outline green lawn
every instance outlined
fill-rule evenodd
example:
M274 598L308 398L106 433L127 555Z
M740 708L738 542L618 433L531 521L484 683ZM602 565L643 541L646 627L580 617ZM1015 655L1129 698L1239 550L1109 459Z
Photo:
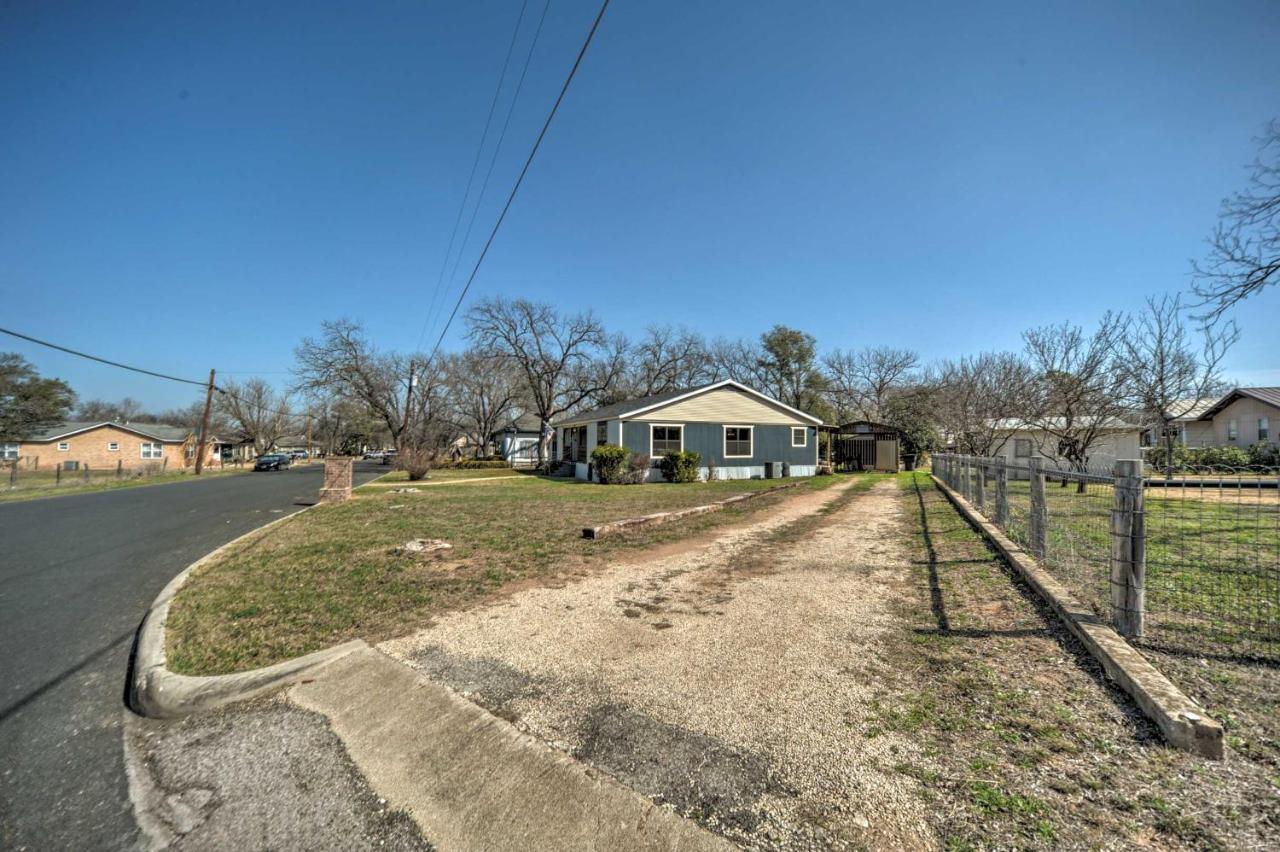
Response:
M452 487L424 487L419 493L395 493L386 487L364 486L347 503L320 506L248 539L192 577L174 602L168 621L168 660L174 671L209 674L238 671L273 663L353 638L380 641L426 625L434 614L475 604L529 584L565 582L633 549L703 533L806 491L825 488L840 479L831 476L800 480L801 486L714 513L596 541L581 539L582 527L663 510L688 507L780 484L776 481L756 480L675 485L607 486L533 476L482 482L490 471L458 471L476 482ZM448 555L436 560L399 552L398 546L414 538L440 538L454 545Z
M1236 494L1226 500L1208 499L1193 492L1148 489L1145 497L1148 642L1207 653L1213 651L1280 659L1280 503L1263 497ZM1112 488L1091 483L1082 495L1073 484L1064 488L1052 482L1046 486L1047 538L1046 567L1104 616L1109 617ZM1030 502L1029 482L1009 482L1010 518L1007 534L1021 545L1029 544L1027 519ZM995 516L994 505L987 505L987 516ZM988 501L993 500L994 487L988 488Z
M124 477L118 479L115 470L91 471L88 479L79 471L64 471L59 484L54 471L19 471L16 488L10 488L8 471L0 469L0 503L70 495L196 480L203 477L235 475L249 471L249 466L241 468L208 468L197 478L193 472L184 470L165 472L141 476L132 475L126 470Z

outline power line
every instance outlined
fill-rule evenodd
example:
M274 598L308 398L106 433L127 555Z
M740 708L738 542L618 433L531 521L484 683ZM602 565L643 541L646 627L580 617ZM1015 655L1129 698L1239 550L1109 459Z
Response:
M21 339L56 350L111 366L171 381L203 387L207 386L207 381L187 379L132 366L76 350L4 328L0 328L0 332Z
M432 296L416 346L420 346L427 333L430 322L433 316L455 241L464 213L493 119L526 10L528 0L524 0L511 39L498 80L463 196L460 203L446 251Z
M546 0L516 87L505 118L503 126L494 149L474 207L445 290L445 294L451 290L477 218L499 155L513 116L515 107L523 87L532 58L550 6L550 0Z
M125 364L37 338L5 328L0 328L0 332L8 335L75 356L114 367L170 381L207 388L208 380L195 380L170 375ZM237 400L247 405L257 405L222 387L215 385L213 389L219 393ZM308 414L262 407L263 411L293 418L310 416Z
M475 279L486 255L494 240L538 151L543 140L577 72L599 26L610 0L604 0L578 54L521 170L496 222L480 253L474 266L431 353L429 361L434 359L450 326Z

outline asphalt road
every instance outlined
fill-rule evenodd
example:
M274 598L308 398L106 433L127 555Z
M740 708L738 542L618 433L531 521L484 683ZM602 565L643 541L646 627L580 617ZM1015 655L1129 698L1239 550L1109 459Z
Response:
M121 726L127 664L135 630L151 601L173 576L205 553L259 526L314 501L323 477L319 465L275 473L257 473L0 505L0 849L133 849L141 842L129 800L123 761ZM385 472L384 466L357 463L357 485Z

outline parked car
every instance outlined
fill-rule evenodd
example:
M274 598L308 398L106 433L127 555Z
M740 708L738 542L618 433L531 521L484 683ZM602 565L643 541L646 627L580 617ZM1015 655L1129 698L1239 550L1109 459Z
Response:
M380 450L369 450L363 454L363 459L366 460L381 459L385 453Z
M291 463L291 459L289 455L285 454L270 454L261 456L255 460L254 471L261 471L274 470L276 471L288 469Z
M293 459L309 459L309 454L307 450L292 450L288 455Z

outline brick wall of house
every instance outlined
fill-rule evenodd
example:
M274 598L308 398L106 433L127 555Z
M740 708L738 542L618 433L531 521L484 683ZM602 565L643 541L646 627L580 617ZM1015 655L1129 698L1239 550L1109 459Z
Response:
M179 470L191 462L186 457L183 442L162 442L110 426L104 426L49 442L22 442L19 448L21 469L53 470L56 466L68 461L77 461L82 469L87 464L92 470L115 469L120 462L125 469L140 469L152 465L163 466L167 469ZM141 451L144 443L161 443L162 459L143 459ZM68 445L68 450L59 450L58 445L64 442ZM111 442L118 444L118 450L108 449Z

